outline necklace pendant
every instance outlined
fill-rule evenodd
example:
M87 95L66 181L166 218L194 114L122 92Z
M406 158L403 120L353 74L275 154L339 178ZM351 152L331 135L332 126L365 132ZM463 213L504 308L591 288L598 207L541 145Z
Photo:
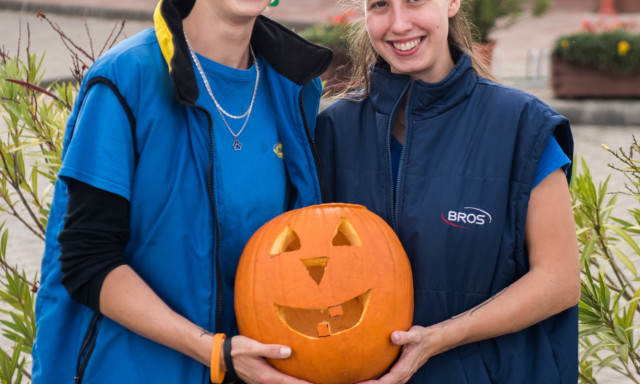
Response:
M236 151L240 151L242 149L242 145L240 141L236 138L234 138L234 140L232 144L234 150Z

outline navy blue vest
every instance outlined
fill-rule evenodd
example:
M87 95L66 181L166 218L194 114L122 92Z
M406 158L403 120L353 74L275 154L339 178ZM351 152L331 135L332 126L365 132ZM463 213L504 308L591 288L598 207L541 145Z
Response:
M317 139L331 200L362 204L385 219L396 231L411 260L415 291L415 324L425 326L440 322L476 306L518 279L529 270L524 240L525 221L534 173L548 137L553 133L569 159L573 154L573 143L568 121L539 100L521 91L485 80L474 74L468 56L462 55L452 72L439 83L412 82L409 76L392 74L380 64L371 71L371 95L363 100L339 100L323 111L318 120ZM412 383L576 383L578 363L577 328L577 306L519 332L462 346L431 358L412 378ZM408 128L394 192L389 151L391 129L402 95L408 92L406 119Z

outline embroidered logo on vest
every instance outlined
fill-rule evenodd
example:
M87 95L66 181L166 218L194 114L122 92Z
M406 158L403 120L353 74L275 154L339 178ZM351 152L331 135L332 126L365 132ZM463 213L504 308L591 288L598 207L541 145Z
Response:
M458 211L450 210L450 211L441 213L441 219L447 224L457 228L468 229L472 226L482 226L491 223L492 218L489 213L481 209L473 207L464 207L464 211Z
M281 142L277 142L273 147L273 151L276 155L278 158L283 159L284 156L282 148L282 144Z

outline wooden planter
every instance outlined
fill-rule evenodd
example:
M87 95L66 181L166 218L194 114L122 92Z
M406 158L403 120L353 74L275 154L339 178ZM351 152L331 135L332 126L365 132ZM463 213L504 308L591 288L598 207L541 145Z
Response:
M617 10L622 13L639 13L640 11L640 0L617 0Z
M552 61L551 76L551 83L554 94L556 98L640 98L640 73L626 76L616 76L591 69L573 65L560 60L554 57Z

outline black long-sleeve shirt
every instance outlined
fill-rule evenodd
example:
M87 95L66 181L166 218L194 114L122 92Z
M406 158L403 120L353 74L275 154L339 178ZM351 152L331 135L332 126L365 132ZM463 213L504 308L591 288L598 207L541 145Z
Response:
M68 192L69 196L64 228L58 235L61 251L59 258L63 275L62 282L72 298L98 312L100 311L100 293L104 280L108 273L117 267L126 263L124 256L124 249L129 237L129 204L128 200L118 195L99 189L80 181L73 179L67 179Z

